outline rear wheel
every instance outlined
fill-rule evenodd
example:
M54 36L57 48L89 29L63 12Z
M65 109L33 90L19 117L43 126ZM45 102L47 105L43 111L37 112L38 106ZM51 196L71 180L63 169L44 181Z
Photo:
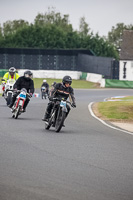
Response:
M55 127L55 131L58 132L60 131L63 125L64 121L66 117L66 112L63 112L62 109L59 108L56 121Z

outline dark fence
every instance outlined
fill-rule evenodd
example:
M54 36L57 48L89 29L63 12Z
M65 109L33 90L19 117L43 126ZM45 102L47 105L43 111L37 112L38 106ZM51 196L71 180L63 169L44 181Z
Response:
M113 58L101 57L87 55L79 54L78 57L78 70L85 72L95 73L100 74L102 74L104 78L119 79L119 73L115 74L116 70L119 71L119 66L117 61L117 64ZM82 67L82 71L81 69Z
M113 58L109 58L101 57L94 56L93 52L89 50L56 50L34 49L30 49L8 48L0 48L0 69L8 69L13 66L17 69L22 69L43 70L64 70L79 71L93 73L101 74L107 78L112 78L113 62Z

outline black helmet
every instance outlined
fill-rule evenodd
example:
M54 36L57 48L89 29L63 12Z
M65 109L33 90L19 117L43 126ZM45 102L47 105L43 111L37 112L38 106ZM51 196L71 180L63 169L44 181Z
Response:
M31 79L33 77L33 73L29 70L28 70L24 72L24 77L27 79Z
M72 78L70 76L66 75L67 76L64 76L62 80L63 84L69 83L70 86L72 82Z
M53 82L51 86L55 86L56 84L56 82Z

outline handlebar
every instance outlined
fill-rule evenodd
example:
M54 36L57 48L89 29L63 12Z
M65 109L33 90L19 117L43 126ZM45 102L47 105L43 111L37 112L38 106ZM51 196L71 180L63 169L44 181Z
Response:
M22 90L18 90L14 89L13 92L20 93L21 91ZM31 94L26 92L26 95L31 98L33 96Z
M57 98L52 98L54 102L55 101L60 101L60 102L64 100L65 101L67 102L65 103L69 103L72 107L72 103L70 101L66 100L65 100L62 98L63 99Z

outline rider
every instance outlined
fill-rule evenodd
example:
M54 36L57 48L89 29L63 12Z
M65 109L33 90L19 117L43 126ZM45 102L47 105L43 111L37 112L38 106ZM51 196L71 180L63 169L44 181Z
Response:
M18 90L22 90L20 89L25 88L30 95L32 98L32 96L34 92L34 83L32 79L33 75L31 71L28 70L24 72L24 76L19 77L15 83L13 87L16 92L14 94L12 98L11 104L9 106L11 109L15 101L17 96L17 95L20 93L16 91ZM27 98L26 99L23 109L24 113L26 110L26 108L30 100L31 99Z
M67 75L63 77L62 82L63 83L56 83L55 87L54 88L50 90L49 100L50 100L47 106L44 117L42 120L44 121L48 121L48 119L50 116L51 111L54 105L53 98L64 98L66 100L69 96L70 101L72 101L72 107L76 107L76 104L74 95L74 91L72 87L70 86L72 82L72 78L69 76ZM68 104L67 106L68 111L67 116L69 112L70 110L70 108Z
M5 73L4 77L3 75L3 79L6 81L2 81L2 86L3 84L2 88L3 94L2 96L4 96L5 85L7 81L8 80L12 79L16 80L20 77L18 73L17 73L15 68L13 67L9 68L9 71Z
M51 89L55 89L54 88L56 84L56 82L53 82L51 85Z
M41 86L41 93L42 91L42 87L45 87L46 89L47 96L49 93L49 85L46 80L43 80L43 82Z

